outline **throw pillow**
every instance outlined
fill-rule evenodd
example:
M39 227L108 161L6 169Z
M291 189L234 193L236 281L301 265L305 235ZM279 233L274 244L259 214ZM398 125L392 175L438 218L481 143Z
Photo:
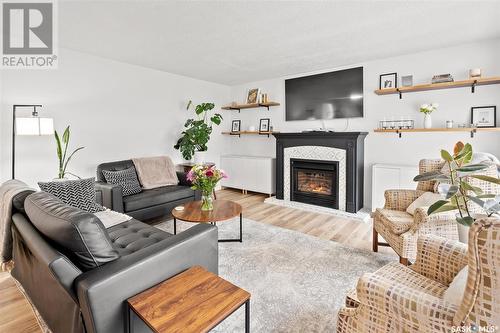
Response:
M462 301L463 296L465 292L467 282L468 274L468 266L466 265L455 277L450 285L443 295L444 300L456 305L460 305Z
M60 199L60 200L68 205L75 207L90 213L93 213L105 210L102 206L96 203L96 194L94 186L94 178L71 180L66 180L47 182L37 182L41 190L49 193Z
M440 194L429 192L425 192L420 196L408 206L406 210L408 214L414 215L416 209L422 207L427 207L431 205L437 201L443 199L443 198Z
M117 171L102 170L103 175L107 183L114 185L120 185L122 188L122 192L123 196L127 196L132 194L141 193L142 189L138 180L136 172L134 166L126 169Z
M38 192L28 196L25 201L25 206L26 212L31 222L41 233L59 246L62 252L70 258L79 267L83 270L89 270L119 258L118 252L113 245L105 228L100 220L94 215L74 207L68 205L58 198L46 192Z

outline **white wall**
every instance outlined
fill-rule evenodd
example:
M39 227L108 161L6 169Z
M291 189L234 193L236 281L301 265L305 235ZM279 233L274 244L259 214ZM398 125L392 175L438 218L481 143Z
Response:
M362 63L343 67L348 68L362 65L364 69L364 118L352 119L349 124L348 131L366 131L370 132L365 141L365 206L371 206L371 166L376 163L386 163L416 165L421 158L438 157L440 148L451 149L454 143L459 140L470 142L477 151L488 151L500 157L500 135L496 133L480 133L473 139L466 133L420 133L404 134L401 140L394 134L373 133L373 129L377 127L379 120L409 116L416 120L416 127L422 127L423 116L418 112L419 106L424 103L436 102L440 104L439 110L432 115L434 127L444 127L445 120L452 119L457 123L470 123L470 106L497 105L500 109L500 85L495 85L478 87L473 95L469 88L463 88L413 93L404 95L401 101L396 95L378 96L372 92L378 88L379 75L383 73L397 72L399 76L413 74L414 83L428 83L434 74L451 73L456 80L467 78L469 68L481 67L485 76L500 76L500 39L477 43ZM251 125L258 126L259 118L270 118L275 130L286 132L292 132L321 127L319 121L305 121L285 122L284 107L284 80L289 76L232 87L232 100L240 102L245 100L246 89L258 87L268 94L271 99L280 102L281 106L272 108L268 111L264 109L255 109L243 110L240 114L232 110L232 119L242 119L242 129L247 129ZM231 137L231 152L259 155L275 156L275 138L246 136L241 138ZM346 125L346 120L332 120L327 122L327 127L342 131ZM321 72L325 72L343 68L330 68ZM315 73L307 73L295 76L300 76ZM500 118L499 109L497 117Z
M194 116L194 112L184 110L189 99L196 103L213 102L219 107L230 99L230 87L113 61L61 48L58 70L21 71L8 70L0 71L1 91L1 157L0 176L2 180L10 179L10 145L12 104L43 104L40 115L54 117L57 130L63 131L66 125L72 125L71 147L86 146L74 157L68 170L80 176L94 176L97 164L108 161L163 154L169 155L177 162L183 161L180 153L173 148L186 119ZM57 161L54 137L25 137L17 136L16 177L33 185L40 180L49 180L57 176ZM224 150L226 137L218 134L218 128L212 136L212 140L209 144L209 158L218 163L220 154Z

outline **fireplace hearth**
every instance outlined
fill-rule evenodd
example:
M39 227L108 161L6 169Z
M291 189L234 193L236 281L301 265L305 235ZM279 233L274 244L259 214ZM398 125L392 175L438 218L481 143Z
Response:
M318 205L331 208L338 209L339 173L338 161L326 161L299 159L291 159L291 178L292 183L290 187L290 196L291 200L305 203Z

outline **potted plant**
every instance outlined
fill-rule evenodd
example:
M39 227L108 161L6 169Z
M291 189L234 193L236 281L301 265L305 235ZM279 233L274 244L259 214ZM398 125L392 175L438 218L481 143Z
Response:
M224 171L208 165L204 164L200 164L195 166L187 173L187 179L191 182L193 190L200 190L202 194L202 199L201 210L209 211L213 209L213 205L212 194L218 182L222 179L227 177Z
M415 177L414 181L439 181L438 191L443 195L443 199L436 202L429 207L427 211L429 215L434 213L457 210L456 220L459 224L459 232L461 231L461 241L467 234L468 228L477 218L494 216L499 218L500 204L500 193L484 193L483 189L470 184L470 179L476 179L490 183L500 185L500 178L482 174L478 174L479 171L487 169L489 165L483 163L473 164L468 164L472 159L473 153L471 145L458 142L454 148L453 155L445 150L441 150L441 155L448 167L449 172L435 171L424 173ZM471 203L475 203L482 209L482 213L479 213L471 211Z
M424 128L432 128L432 122L431 113L437 110L439 104L435 103L430 103L432 104L425 104L421 105L420 110L421 113L424 113Z
M191 160L195 155L195 163L200 163L204 162L204 155L207 151L207 145L210 139L213 125L220 125L223 119L221 115L217 113L211 116L210 116L209 112L216 106L212 103L202 103L195 106L195 112L197 116L197 119L188 119L183 127L185 128L177 142L174 146L174 148L180 151L184 159ZM186 110L189 110L193 102L189 100Z
M80 177L74 174L67 171L67 168L70 161L74 154L80 150L84 149L84 147L79 147L74 150L67 156L68 147L70 139L70 126L67 126L61 139L57 131L54 132L57 148L57 155L59 162L58 176L57 179L65 179L67 174L80 178Z

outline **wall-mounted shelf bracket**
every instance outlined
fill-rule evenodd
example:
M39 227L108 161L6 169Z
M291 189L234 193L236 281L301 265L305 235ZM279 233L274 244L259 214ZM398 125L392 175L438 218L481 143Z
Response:
M400 89L398 88L397 87L398 96L399 94L399 99L402 99L402 93Z
M239 132L235 133L228 133L233 136L239 136L237 137L241 138L241 133Z
M270 132L260 132L257 134L262 135L264 135L268 137L269 139L270 135Z
M475 93L475 88L477 84L478 81L476 80L475 79L471 86L471 93Z
M470 133L472 139L473 137L474 139L474 135L477 131L477 129L473 128L475 129L472 129Z

